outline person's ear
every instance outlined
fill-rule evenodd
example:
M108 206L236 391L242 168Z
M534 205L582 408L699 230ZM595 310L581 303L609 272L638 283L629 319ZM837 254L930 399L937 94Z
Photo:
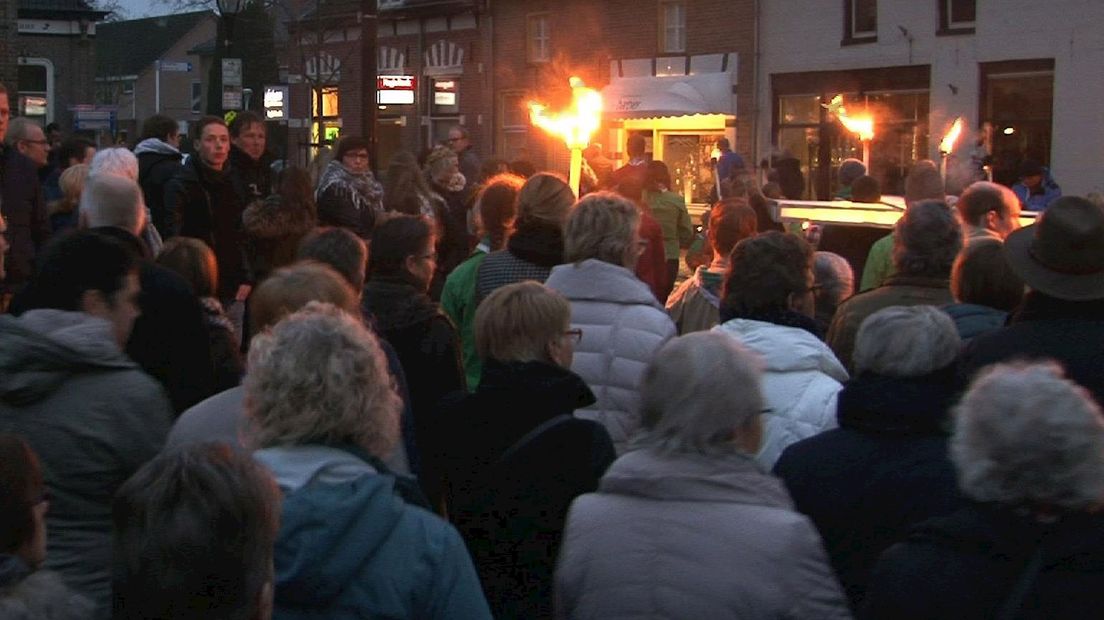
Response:
M408 255L404 260L404 266L405 270L409 273L415 273L417 269L417 265L419 258L414 255Z

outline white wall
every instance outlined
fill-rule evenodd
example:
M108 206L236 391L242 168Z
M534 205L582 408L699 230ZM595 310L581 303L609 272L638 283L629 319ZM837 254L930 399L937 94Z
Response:
M970 127L976 127L979 104L979 62L1026 59L1053 58L1055 62L1053 142L1050 166L1066 194L1082 194L1092 191L1104 191L1104 0L977 0L976 34L938 37L938 9L933 0L878 0L878 39L875 43L840 46L843 33L843 3L839 0L761 0L759 117L756 121L762 152L755 156L756 161L764 157L771 144L772 96L769 76L781 73L931 64L930 105L930 156L936 159L939 136L955 116L964 115ZM898 26L906 28L912 44Z

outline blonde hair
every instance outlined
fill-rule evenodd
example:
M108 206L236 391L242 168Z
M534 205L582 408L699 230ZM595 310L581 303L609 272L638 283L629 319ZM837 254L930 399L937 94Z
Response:
M59 177L58 182L62 193L62 197L50 205L51 213L71 213L77 209L81 195L89 175L90 166L86 164L78 164L66 168Z
M565 262L578 262L588 259L595 259L625 267L626 257L635 240L634 236L640 220L640 215L635 205L629 200L611 192L598 192L587 195L575 205L568 220L565 232Z
M492 292L477 308L474 320L475 341L476 351L481 358L505 362L514 361L548 361L546 345L562 335L570 320L570 302L560 294L535 281L526 281L501 287Z
M393 448L399 437L399 415L402 404L394 388L385 357L378 340L359 319L329 304L311 302L302 309L288 316L269 331L255 337L250 347L248 373L244 381L246 413L251 423L252 439L256 446L294 445L351 443L378 457L384 457Z
M347 281L331 266L315 261L302 261L292 265L276 270L253 291L250 300L250 316L252 328L258 333L278 322L287 315L296 311L313 301L329 303L355 316L359 316L359 304L358 295Z

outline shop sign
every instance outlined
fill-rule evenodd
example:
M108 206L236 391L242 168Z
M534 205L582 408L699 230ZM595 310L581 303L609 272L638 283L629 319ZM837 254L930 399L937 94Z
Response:
M286 120L288 116L289 86L284 85L264 86L263 104L266 120Z
M614 109L619 112L623 112L634 111L640 108L642 103L643 97L635 95L621 95L618 99Z
M417 81L415 76L407 75L388 75L377 77L377 104L382 105L409 105L414 104Z
M438 106L453 106L457 105L457 85L455 80L449 79L444 80L434 80L434 104Z

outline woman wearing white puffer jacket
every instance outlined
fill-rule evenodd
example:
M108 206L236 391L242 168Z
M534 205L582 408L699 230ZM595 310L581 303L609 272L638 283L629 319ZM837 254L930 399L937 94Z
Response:
M848 376L844 367L820 337L814 317L812 248L798 236L775 232L768 232L742 241L734 247L725 281L720 309L721 324L713 329L734 338L759 355L763 364L763 391L767 406L764 412L764 441L755 459L768 471L788 445L837 426L836 413L837 396Z
M572 309L571 328L582 330L582 338L577 346L571 370L583 378L596 396L597 403L576 412L576 416L601 422L609 433L619 454L624 452L629 441L640 427L640 386L645 370L661 346L676 334L676 328L647 285L635 277L633 270L643 247L638 231L640 217L636 207L628 200L609 192L598 192L581 199L572 210L565 230L565 259L572 262L554 268L545 284L569 299Z

